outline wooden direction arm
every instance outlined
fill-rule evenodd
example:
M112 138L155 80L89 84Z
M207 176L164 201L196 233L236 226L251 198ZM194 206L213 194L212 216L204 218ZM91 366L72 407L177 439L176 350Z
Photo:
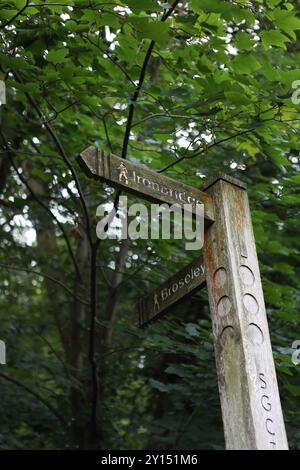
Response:
M147 295L138 302L139 327L145 327L150 322L156 320L172 306L193 293L205 285L206 281L204 264L203 263L203 257L199 256Z
M175 204L182 206L190 203L193 207L192 212L196 214L196 204L204 204L204 215L206 222L210 223L214 222L213 207L211 196L195 188L174 180L152 170L142 165L138 165L114 155L105 153L103 151L93 147L89 147L81 153L78 160L83 169L88 176L100 180L149 200L160 203Z

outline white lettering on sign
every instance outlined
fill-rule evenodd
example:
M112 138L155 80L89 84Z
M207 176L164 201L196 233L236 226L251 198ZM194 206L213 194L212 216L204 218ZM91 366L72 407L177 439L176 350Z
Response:
M198 256L194 260L147 295L139 300L137 307L139 318L139 326L143 327L151 321L159 318L161 313L165 311L173 305L177 303L193 292L195 292L203 286L206 282L205 269L202 256Z
M191 268L191 269L190 273L187 273L184 277L177 280L171 285L162 289L160 293L161 299L163 302L167 300L173 294L184 287L190 285L191 281L198 277L200 274L204 274L204 266L202 265L199 267L195 268Z
M128 184L128 171L124 163L122 162L118 168L120 170L119 173L119 180L121 183L123 179L125 183L127 186Z
M167 187L156 182L154 182L144 177L137 174L136 171L133 171L132 174L133 181L136 183L152 189L157 192L160 192L165 195L168 195L176 200L179 200L180 202L184 202L188 204L201 204L203 203L191 195L187 195L186 191L179 192L174 189Z

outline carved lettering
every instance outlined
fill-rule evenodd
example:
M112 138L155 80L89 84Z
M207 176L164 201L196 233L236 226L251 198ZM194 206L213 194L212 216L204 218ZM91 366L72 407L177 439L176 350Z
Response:
M266 411L271 411L272 407L271 403L267 400L269 400L269 397L267 395L263 395L261 398L261 403L263 407Z
M178 302L186 296L200 288L205 284L205 269L202 257L200 256L176 274L159 286L147 296L139 301L139 305L143 305L144 316L140 316L139 326L143 326L154 319L159 317L161 313L172 305ZM138 308L140 311L140 306Z
M272 419L271 418L267 418L266 421L266 428L267 430L270 435L275 436L275 432L272 432L270 429L270 425L269 423L273 424L272 425L274 424Z
M259 378L263 383L264 385L262 386L261 384L261 389L265 389L267 388L267 384L263 377L264 377L264 373L259 373Z
M266 394L262 394L260 400L263 410L269 413L272 409L272 405L270 401L270 397ZM274 424L273 419L269 418L268 416L265 420L265 426L266 430L271 436L275 436L275 433L273 428ZM268 386L267 385L267 381L264 373L259 373L260 387L260 389L265 390L267 390ZM273 438L273 440L268 442L275 450L276 446L275 438Z

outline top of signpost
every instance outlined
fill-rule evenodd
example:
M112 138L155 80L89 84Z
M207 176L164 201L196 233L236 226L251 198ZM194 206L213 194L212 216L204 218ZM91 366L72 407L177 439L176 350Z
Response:
M201 190L204 191L206 190L217 182L217 181L222 180L234 185L242 189L246 190L248 188L247 187L246 183L242 181L224 173L219 173L201 187Z

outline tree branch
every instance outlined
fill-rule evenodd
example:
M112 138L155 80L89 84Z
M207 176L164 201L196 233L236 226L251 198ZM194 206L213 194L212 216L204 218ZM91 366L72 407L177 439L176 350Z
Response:
M87 207L84 195L82 191L80 183L75 170L69 159L66 154L64 149L59 139L51 125L46 121L44 120L44 116L39 106L29 93L25 92L25 95L37 113L48 132L52 138L59 152L71 173L75 183L79 196L85 217L86 220L87 234L90 244L92 244L91 234L90 227L90 221ZM24 84L23 80L19 74L19 73L12 69L11 71L18 82Z
M14 16L3 25L0 25L0 29L3 29L9 25L19 16L26 10L29 5L29 0L26 0L26 2L23 8L17 12Z
M75 257L68 237L66 233L65 229L63 225L55 216L46 204L44 204L34 192L31 187L23 176L18 170L10 154L9 156L10 162L18 176L23 183L26 187L32 196L38 203L42 207L44 208L46 212L50 215L57 224L61 231L65 240L67 247L75 268L77 274L81 279L81 274ZM4 138L3 134L1 138ZM7 149L9 153L10 151Z
M118 67L130 83L134 86L135 86L135 83L134 82L128 74L126 70L122 67L116 59L111 55L109 50L107 48L106 50L102 49L99 45L94 43L87 35L86 35L81 36L85 39L92 45L96 48L100 50L103 54L106 54L108 58L112 63Z
M0 267L1 267L10 271L10 270L20 272L24 272L31 273L36 275L47 279L60 286L70 295L76 300L86 305L90 305L90 303L76 296L65 284L58 280L47 274L43 273L33 270L25 268L8 265L0 263Z
M136 104L140 94L140 92L144 82L147 69L152 52L155 44L155 40L151 40L150 44L147 51L142 65L138 82L134 93L131 99L127 120L126 128L123 141L122 151L121 155L125 160L127 156L128 146L132 125L133 118ZM166 10L161 19L161 22L165 22L169 16L173 13L180 0L175 0L172 6L167 10Z
M191 159L196 157L215 146L228 141L234 138L245 134L251 132L255 130L255 128L251 128L233 135L220 140L215 142L200 150L196 151L190 156L189 157L185 155L184 155L171 163L164 168L156 171L159 173L161 173L169 169L185 159Z
M98 394L98 383L97 364L95 358L95 333L96 327L97 305L97 252L100 242L100 238L97 242L92 245L91 252L91 260L90 283L90 289L91 313L89 335L89 352L88 356L91 368L92 390L91 409L90 426L90 430L92 441L98 436L97 416Z
M33 390L27 386L23 384L17 380L12 378L1 372L0 373L0 377L1 377L19 387L31 394L33 396L47 408L65 427L67 427L67 423L64 417L46 400L38 393Z

